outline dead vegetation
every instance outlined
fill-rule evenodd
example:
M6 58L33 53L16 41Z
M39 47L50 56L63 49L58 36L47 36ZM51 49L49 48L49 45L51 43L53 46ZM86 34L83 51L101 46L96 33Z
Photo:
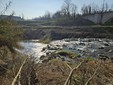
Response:
M81 62L77 64L72 64L74 65L64 62L63 62L60 60L55 59L55 60L53 59L46 63L40 64L37 66L37 71L36 71L38 75L37 76L38 80L39 78L39 85L112 85L113 83L113 63L109 60L106 61L100 60L85 61L81 63Z
M28 56L20 54L21 53L18 53L14 54L9 54L11 55L6 54L9 55L4 57L7 57L3 60L4 59L0 59L0 85L35 85L35 84L37 81L35 70L35 67L36 63L35 63L33 58L30 57L30 59Z

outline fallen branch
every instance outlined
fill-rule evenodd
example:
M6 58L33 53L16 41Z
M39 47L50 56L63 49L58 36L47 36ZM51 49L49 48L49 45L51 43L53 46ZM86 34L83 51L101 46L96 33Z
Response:
M98 70L99 66L98 66L91 77L89 78L85 84L86 85L90 84L89 83L93 78L96 74Z
M19 77L19 73L20 74L23 67L26 62L27 59L25 59L22 64L17 74L13 80L12 84L10 85L15 85L15 83L18 77Z
M64 85L68 85L69 80L70 80L74 70L76 70L81 66L83 62L81 62L78 66L72 69ZM69 65L69 67L70 67L70 66Z
M72 67L68 64L65 62L65 63L68 67L71 71L72 69Z

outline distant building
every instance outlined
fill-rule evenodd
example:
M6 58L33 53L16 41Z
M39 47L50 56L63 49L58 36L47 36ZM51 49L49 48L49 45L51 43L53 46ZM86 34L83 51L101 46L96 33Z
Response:
M0 20L4 19L9 18L16 21L23 21L25 19L20 18L22 17L16 16L4 15L0 15Z

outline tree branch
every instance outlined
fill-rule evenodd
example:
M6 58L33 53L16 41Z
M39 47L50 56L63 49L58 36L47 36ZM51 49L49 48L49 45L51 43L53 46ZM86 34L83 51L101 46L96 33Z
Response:
M20 74L23 67L26 62L27 59L25 59L22 64L17 74L13 80L12 84L10 85L15 85L15 83L19 75Z
M89 83L93 78L96 74L98 70L99 66L98 66L91 77L89 78L85 84L86 85L90 84Z
M78 66L72 69L64 85L68 85L68 83L72 75L74 70L76 70L81 66L83 62L81 62Z

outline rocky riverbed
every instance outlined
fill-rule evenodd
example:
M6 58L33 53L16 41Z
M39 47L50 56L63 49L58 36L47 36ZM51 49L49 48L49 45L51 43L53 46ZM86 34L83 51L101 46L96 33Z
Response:
M74 38L72 39L65 39L61 40L53 41L48 45L46 46L48 47L43 48L43 52L49 53L51 52L55 52L60 50L64 50L74 52L78 54L83 57L92 57L96 58L100 56L110 57L113 56L113 40L109 39L92 38Z
M70 39L65 39L53 41L52 42L48 44L44 44L40 43L36 40L29 41L25 41L20 43L24 48L25 49L20 50L24 53L28 55L33 56L39 60L44 58L42 57L40 57L44 55L46 57L43 57L49 60L50 59L52 58L50 57L54 58L58 58L69 61L73 61L74 58L69 59L71 58L63 56L58 57L60 56L56 55L57 56L53 55L51 56L48 54L54 53L52 52L57 53L61 51L65 52L69 52L73 53L70 55L74 55L76 54L76 56L83 57L91 57L95 58L104 57L108 58L113 56L113 40L109 39L92 38L70 38L72 39L68 38ZM49 55L48 57L45 55ZM68 53L69 55L71 54L69 53ZM73 54L74 52L75 54Z

